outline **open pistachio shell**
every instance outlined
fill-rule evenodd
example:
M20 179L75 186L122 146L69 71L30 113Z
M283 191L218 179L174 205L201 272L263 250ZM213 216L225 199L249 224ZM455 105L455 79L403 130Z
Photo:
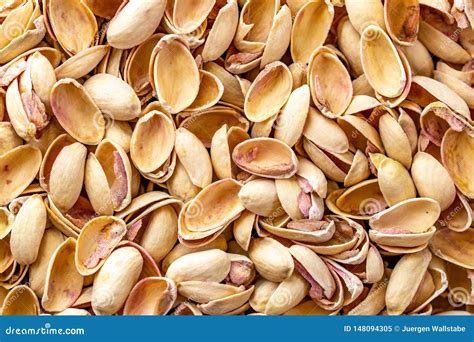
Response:
M292 77L291 73L286 65L278 61L267 65L259 74L250 87L245 98L244 110L247 117L250 121L257 122L261 122L278 113L288 100L292 90Z
M273 62L281 59L285 54L290 44L291 36L292 21L291 12L287 6L283 5L275 16L272 25L261 60L260 67L261 68Z
M92 288L92 292L91 305L96 315L111 315L117 312L124 304L131 290L138 280L144 263L143 257L136 248L130 246L126 246L117 249L108 257L95 278Z
M285 144L278 140L269 138L253 138L245 141L237 145L234 150L232 156L235 163L242 169L248 172L259 176L278 179L283 178L288 178L294 175L297 171L298 161L293 151Z
M14 219L15 216L7 209L5 208L1 208L0 211L0 238L2 239L6 237L10 233Z
M439 229L430 241L430 249L434 254L442 259L462 267L470 270L474 269L473 257L474 245L473 247L474 237L474 231L472 228L462 232L456 232L450 229L445 228Z
M107 40L112 47L119 49L129 49L142 43L153 34L158 27L165 10L166 5L166 1L162 0L140 1L142 0L130 0L121 6L109 24L107 31Z
M241 213L244 208L238 197L239 192L242 186L236 181L232 179L224 179L214 183L202 190L192 201L186 212L182 213L185 216L184 221L188 230L195 231L203 231L212 229L223 225Z
M330 118L335 118L340 116L344 113L351 102L353 93L351 78L348 71L335 52L326 47L320 47L314 51L309 60L308 75L309 84L313 101L321 112L326 116Z
M214 135L212 139L210 153L214 171L217 177L220 179L230 178L235 176L239 171L235 163L233 162L231 154L236 145L250 138L247 133L239 127L233 127L228 130L227 125L223 125Z
M389 233L420 233L425 232L432 227L434 223L438 220L440 213L440 207L438 202L429 198L415 198L403 201L375 215L370 219L369 224L371 228L381 231L385 231Z
M473 179L474 175L472 171L473 166L474 144L474 138L465 131L457 132L453 129L449 129L444 136L441 146L441 155L443 163L452 179L460 191L469 198L474 198L474 181Z
M291 54L294 61L298 63L307 63L310 59L312 53L316 49L324 44L329 33L334 16L334 8L331 3L321 0L316 1L309 1L299 9L295 17L291 35Z
M125 304L124 311L124 315L166 315L173 305L177 297L177 293L176 286L173 280L167 278L155 277L150 277L143 279L134 286Z
M461 193L457 193L455 199L451 205L441 213L440 218L438 222L443 226L455 231L460 232L464 231L470 228L473 222L473 216L472 209L467 200Z
M249 248L249 256L261 276L268 280L278 282L284 281L286 279L293 273L294 265L291 255L288 249L278 241L271 238L257 238L252 241Z
M188 47L181 37L174 35L167 35L160 40L156 46L152 56L152 60L150 64L150 77L153 81L153 86L157 93L159 101L166 109L172 113L177 113L189 107L195 100L199 93L200 79L198 68Z
M362 65L369 83L377 93L388 98L394 98L400 96L404 90L407 78L401 59L395 47L386 33L379 26L369 25L363 32L361 36L361 49ZM383 67L380 63L380 60L385 60Z
M213 8L216 2L215 0L207 0L196 2L188 0L174 0L173 15L173 19L172 17L174 27L179 33L183 34L190 33L197 29L201 23L205 20Z
M415 0L389 0L384 3L384 15L388 33L395 43L402 45L411 45L417 38L420 13L419 1Z
M45 206L42 197L39 195L33 195L25 201L17 214L11 228L10 245L13 256L17 262L23 265L30 265L36 261L46 225L47 215Z
M40 314L40 306L38 300L35 293L31 289L31 288L25 285L18 285L8 292L4 300L2 308L2 315L8 316L17 315L33 315L35 316Z
M198 111L206 109L211 107L216 104L220 100L222 96L224 91L224 87L222 83L218 77L211 73L200 69L200 87L199 92L193 103L186 109L189 111Z
M73 0L48 0L48 18L54 33L58 41L67 52L73 55L93 45L98 31L98 27L96 19L90 8L81 1Z
M83 285L83 278L76 269L74 261L74 257L76 245L76 239L69 238L58 247L51 258L48 266L47 275L42 302L42 306L46 311L55 312L60 312L70 307L78 298L81 293Z
M28 145L19 146L11 150L0 156L0 205L4 205L8 203L23 192L33 180L37 174L41 163L41 153L39 149Z
M88 222L81 231L76 244L75 262L78 271L81 275L86 276L93 274L101 267L114 248L115 248L126 233L126 227L123 221L112 216L102 216Z
M55 116L61 125L72 137L85 144L94 145L98 144L103 137L105 132L105 120L100 110L82 85L72 79L62 79L56 83L52 90L51 97L51 105Z

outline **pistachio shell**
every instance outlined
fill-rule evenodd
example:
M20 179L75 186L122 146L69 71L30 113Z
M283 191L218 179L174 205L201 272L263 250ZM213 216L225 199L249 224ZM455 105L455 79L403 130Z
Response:
M468 135L465 131L461 132L457 132L452 129L449 129L444 136L441 147L441 154L443 163L452 179L460 191L469 198L474 198L474 191L473 187L474 181L472 180L473 174L471 171L472 167L474 148L474 138Z
M135 285L131 291L124 308L124 315L166 315L168 311L172 308L177 296L176 284L170 279L158 277L149 277L142 280Z
M409 232L414 233L420 233L425 232L432 227L439 217L440 213L440 207L437 201L427 198L416 198L403 201L375 215L370 219L369 224L372 229L396 233L405 233Z
M279 284L275 291L271 295L265 307L265 314L270 315L280 315L288 311L302 301L309 291L309 284L295 270L292 275Z
M288 249L276 240L269 238L257 238L252 241L249 248L249 256L255 265L257 271L261 276L270 281L280 282L290 277L293 272L294 264Z
M1 155L9 151L18 146L22 145L22 140L16 133L11 123L7 122L0 122L0 155Z
M348 71L335 52L326 47L320 47L312 54L309 61L308 76L309 84L313 101L320 111L326 116L330 118L335 118L340 116L344 113L351 102L353 93L351 78Z
M170 113L177 113L189 107L195 100L198 95L200 82L199 72L196 64L185 42L179 36L173 35L167 35L160 40L156 46L152 56L152 61L150 64L150 72L153 86L157 93L160 102Z
M112 216L102 216L88 222L81 231L76 244L75 262L78 271L81 275L86 276L94 274L104 263L107 258L112 252L126 233L126 226L123 221Z
M208 186L212 181L212 163L208 152L200 140L192 133L181 126L176 132L176 138L175 147L178 158L186 170L193 184L201 188Z
M77 271L74 261L74 257L76 245L76 239L69 238L58 246L50 260L48 267L46 281L42 301L42 305L45 310L52 312L59 312L68 308L79 298L83 285L83 277Z
M278 216L281 214L279 211L281 204L278 197L274 180L262 179L256 179L245 184L241 189L238 196L244 207L248 210L258 215L261 215L267 217L274 216Z
M94 145L98 144L103 137L105 132L105 121L98 107L82 85L72 79L62 79L55 84L52 90L51 97L51 105L55 116L61 125L72 137L85 144Z
M122 0L85 0L85 2L94 13L97 16L109 19L113 17L119 8L122 3Z
M351 71L355 76L359 76L364 73L361 62L360 51L359 44L360 46L360 36L356 29L352 25L348 17L346 16L339 20L337 28L338 46L346 58L350 66Z
M385 114L380 118L379 125L380 136L388 156L397 161L403 164L406 168L410 168L412 162L411 147L407 136L398 122L389 114Z
M57 40L66 51L73 55L93 45L98 31L97 21L92 12L82 1L72 0L48 0L48 18Z
M434 65L432 58L429 52L420 40L416 40L411 46L402 46L400 47L403 52L408 60L410 64L415 75L430 77L432 76Z
M157 171L169 159L174 147L176 133L174 125L171 119L163 113L156 111L152 111L139 119L132 134L130 145L130 155L135 166L142 172L147 173Z
M409 45L416 41L417 37L420 12L419 2L415 0L389 0L384 3L384 15L388 33L395 43L402 45Z
M49 192L54 203L61 210L67 211L72 208L78 199L82 189L84 176L84 172L87 150L85 146L76 142L61 149L52 166L49 182Z
M292 90L292 77L291 73L286 65L278 61L267 65L259 74L250 87L246 95L244 108L246 116L250 121L257 122L261 122L278 113L288 100Z
M338 126L336 122L328 118L316 109L310 107L308 117L303 132L304 136L320 147L322 149L329 152L338 153L346 153L349 149L349 141L344 131Z
M197 29L202 22L204 21L211 11L216 2L215 0L206 0L198 2L187 0L175 0L173 10L173 23L175 28L178 32L183 34L190 33Z
M35 315L35 316L40 314L40 306L37 298L35 294L28 286L24 285L18 285L8 292L4 300L2 308L2 315L8 316L25 315Z
M422 281L431 259L431 253L426 248L424 250L416 253L403 256L396 265L390 277L386 293L386 297L387 311L389 315L400 315L405 311L416 294L419 285Z
M259 176L278 179L283 178L288 178L295 174L297 169L298 161L293 151L285 144L276 139L266 138L253 138L245 141L237 145L234 150L232 156L234 161L239 167L248 172Z
M84 83L84 87L103 114L115 120L128 121L135 119L140 114L141 108L140 102L138 97L130 86L119 78L109 74L95 74Z
M212 249L204 251L187 254L175 260L169 267L166 273L166 277L172 279L177 283L193 280L202 281L211 281L220 282L225 279L230 269L230 260L226 253L217 249Z
M92 291L91 305L96 315L111 315L117 312L124 304L131 290L138 280L140 274L144 263L143 258L137 249L129 246L125 246L117 249L108 257L100 270L94 280Z
M331 3L320 0L316 1L309 1L299 9L295 17L291 35L291 56L294 61L300 63L307 63L310 59L310 57L314 50L323 45L329 33L334 16L334 8Z
M111 21L107 30L107 40L112 47L119 49L129 49L140 44L152 35L157 28L165 11L166 1L162 0L153 0L144 2L140 0L130 0L120 8Z
M38 297L42 296L44 291L46 275L49 262L54 252L60 244L64 241L64 237L61 232L53 227L46 230L41 241L38 253L38 257L34 263L30 265L29 270L29 281L31 289L35 292Z
M25 201L17 214L11 228L10 245L13 256L18 263L25 265L29 265L35 262L38 256L38 253L45 229L47 217L46 210L42 197L39 195L33 195Z
M406 84L407 78L402 62L395 47L386 33L379 27L370 24L363 32L361 36L361 50L362 64L369 83L378 94L390 98L394 98L402 94ZM378 62L384 60L383 66Z
M389 158L385 158L378 167L378 179L381 191L387 203L391 206L408 199L416 197L416 190L412 179L408 171L401 163Z
M441 163L428 153L422 152L418 152L415 156L411 171L412 176L420 196L431 198L439 202L442 211L448 208L453 203L456 196L456 189L453 182L448 173ZM429 169L429 173L425 171Z
M0 156L0 205L8 204L9 202L22 193L33 180L37 174L41 163L41 153L39 149L26 145L22 146L19 146L11 150Z
M368 25L377 25L383 29L385 28L384 15L384 8L381 0L368 0L363 2L356 0L346 0L345 4L351 23L357 31L361 34L365 30Z
M430 241L430 249L435 255L449 262L470 270L474 269L473 256L473 242L474 240L473 235L474 229L469 229L463 232L456 232L450 229L445 228L437 231L436 233Z
M182 213L185 217L184 219L187 229L198 232L212 229L223 225L232 220L245 209L239 199L238 195L242 185L232 179L225 179L213 183L201 191L192 201L187 211ZM192 208L196 206L198 208Z

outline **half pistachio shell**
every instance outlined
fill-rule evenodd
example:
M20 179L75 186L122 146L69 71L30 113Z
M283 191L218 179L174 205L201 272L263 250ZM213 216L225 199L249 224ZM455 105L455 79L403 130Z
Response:
M166 315L173 305L177 297L177 293L176 286L173 280L167 278L157 277L149 277L141 280L132 289L124 307L124 315Z
M402 45L411 45L416 41L417 37L420 13L420 9L419 2L415 0L389 0L384 3L384 15L388 33L395 43Z
M246 116L250 121L257 122L261 122L278 113L288 100L292 90L292 76L287 66L281 62L274 62L266 66L259 74L249 89L246 96L244 108Z
M40 306L38 300L35 293L31 289L31 288L25 285L18 285L9 291L4 299L2 309L2 315L8 316L25 315L33 315L35 316L40 314Z
M59 312L71 307L74 302L78 299L82 289L84 278L77 272L74 260L76 245L76 239L69 238L58 246L51 259L48 266L47 275L42 301L42 305L45 310L52 312Z
M39 149L28 145L24 145L13 149L0 156L0 205L4 205L8 203L23 192L33 180L37 174L41 163L41 153Z
M278 140L269 138L255 138L243 142L236 146L232 155L234 162L242 169L248 172L259 176L278 179L281 178L288 178L292 176L296 173L298 165L298 161L293 151L285 144Z

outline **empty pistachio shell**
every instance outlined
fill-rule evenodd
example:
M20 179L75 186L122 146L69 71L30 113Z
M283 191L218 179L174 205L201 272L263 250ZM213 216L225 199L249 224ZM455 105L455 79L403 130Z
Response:
M438 219L440 214L440 207L438 202L429 198L416 198L403 201L371 217L369 223L372 229L396 233L402 233L411 232L413 233L424 232L431 228Z
M100 315L111 315L117 312L124 304L130 292L137 281L142 270L143 264L143 258L136 248L126 246L116 249L106 260L102 267L95 278L92 289L92 293L91 304L95 314Z
M394 98L400 95L405 87L407 78L399 55L395 47L386 33L379 27L370 24L363 32L361 36L361 49L362 65L366 74L368 81L377 93L389 98ZM385 62L381 68L379 61L384 60Z
M287 248L277 241L271 238L259 238L252 241L249 248L249 256L254 263L257 270L264 278L271 281L280 282L288 278L293 273L294 265L290 252Z
M131 291L129 296L125 304L124 311L124 315L166 315L173 305L177 296L176 284L170 279L157 277L150 277L143 279L137 283Z
M469 170L472 170L472 166L474 150L474 138L468 135L465 131L461 132L457 132L452 129L449 129L444 136L441 147L441 155L443 163L455 184L461 192L469 198L474 198L473 179L472 181L473 173Z
M110 22L107 31L107 38L110 45L115 48L120 49L129 49L140 44L153 34L160 22L166 6L166 1L162 0L154 0L145 2L138 0L131 0L121 7Z
M430 249L435 255L447 261L470 270L474 269L473 256L473 229L469 229L463 232L456 232L450 229L445 228L437 231L430 243Z
M35 315L35 316L40 314L40 307L38 299L33 291L28 286L24 285L18 285L11 290L7 295L4 300L2 310L2 315L10 316L13 315Z
M70 79L62 79L56 83L52 90L51 97L51 105L55 116L61 125L72 137L85 144L97 145L103 137L105 132L105 121L99 109L91 97L87 92L84 87L74 80Z
M18 263L26 265L30 265L36 261L46 225L47 216L46 211L42 197L39 195L33 195L27 200L23 204L16 216L11 228L10 245L13 256Z
M62 311L68 308L79 298L83 285L83 278L76 269L74 258L76 243L76 239L69 238L58 246L50 260L47 271L47 276L45 284L44 293L42 299L42 305L45 310L52 312L57 312Z
M171 35L167 35L161 39L155 48L150 65L150 78L154 80L153 84L161 104L172 113L177 113L189 107L194 101L198 95L200 82L199 72L196 64L185 42L179 36Z
M19 146L0 156L0 186L0 204L3 205L7 204L16 197L22 193L33 180L38 172L41 162L41 153L39 149L26 145L22 146Z
M291 54L294 61L300 63L306 63L308 62L313 51L317 48L323 45L329 33L334 16L334 8L331 3L323 1L309 1L299 9L296 15L291 35Z
M255 138L243 142L236 146L232 156L235 163L244 170L259 176L271 178L288 178L296 173L298 162L295 154L287 145L275 139L267 138Z
M384 13L387 30L394 42L403 45L410 45L415 41L417 37L420 13L419 2L414 0L390 0L385 2L384 7Z
M278 113L288 100L292 89L292 77L291 73L286 65L280 62L275 62L268 65L260 72L258 76L252 84L247 93L245 100L244 110L247 117L250 121L257 122L261 122Z
M126 228L125 223L121 220L111 216L104 216L92 220L87 223L81 231L77 241L76 247L75 260L77 269L81 275L86 276L90 275L96 272L103 264L112 251L118 244L126 232Z

